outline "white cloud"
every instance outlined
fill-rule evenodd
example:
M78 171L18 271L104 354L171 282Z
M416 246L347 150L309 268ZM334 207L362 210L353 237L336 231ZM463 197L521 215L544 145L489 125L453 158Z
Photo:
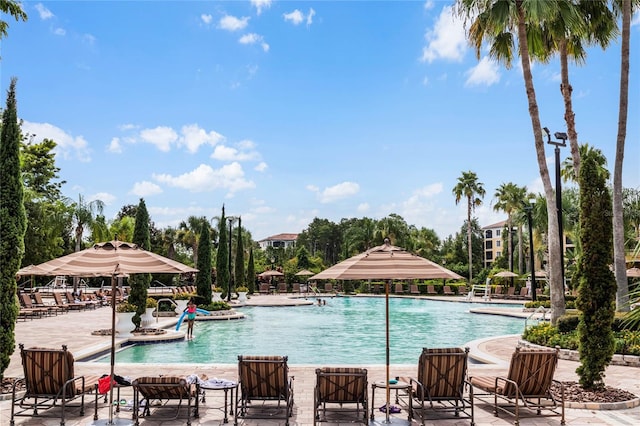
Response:
M293 23L294 25L298 25L304 21L304 15L300 10L296 9L295 10L289 13L287 13L283 14L284 20Z
M144 197L159 194L163 192L160 186L154 183L147 181L143 181L141 182L136 182L133 187L129 193L137 196Z
M314 9L310 7L309 12L307 15L306 21L306 25L309 26L313 23L313 17L314 17L316 13Z
M319 195L319 199L321 203L329 203L337 201L341 199L347 198L354 195L358 193L360 188L358 184L353 182L344 182L333 186L325 188Z
M66 34L66 30L63 28L56 28L53 30L53 34L59 36L65 36Z
M239 163L235 162L216 170L208 165L202 164L195 169L191 171L178 176L174 176L167 174L153 174L153 179L161 183L165 183L170 186L188 190L191 192L199 192L212 191L218 189L224 189L228 190L230 195L241 190L255 188L255 183L245 179L242 167Z
M242 44L255 44L260 43L264 51L267 52L269 51L269 46L264 40L263 36L260 35L255 33L250 33L243 35L238 41Z
M140 132L140 138L144 141L152 144L156 146L161 151L167 152L171 149L171 144L176 142L178 139L178 135L172 128L164 126L159 126L152 129L145 129Z
M181 132L182 136L178 142L179 146L185 146L188 152L193 153L197 152L201 145L207 144L214 146L225 139L222 135L214 131L207 132L196 124L182 126Z
M461 61L466 50L467 43L462 21L453 15L451 6L448 6L443 8L433 30L428 30L425 35L427 44L423 49L421 61L430 63L437 59L444 59L454 61Z
M251 5L256 8L256 11L257 15L261 15L263 9L267 9L271 7L272 0L251 0Z
M96 40L95 36L94 36L90 34L83 34L82 36L82 40L84 44L90 45L90 46L95 44Z
M37 11L41 20L46 20L54 17L54 14L41 3L39 3L34 6Z
M108 206L112 204L116 201L117 197L109 193L104 192L100 192L90 196L87 198L87 202L91 202L96 200L100 200L101 201L107 206Z
M248 24L250 17L246 17L238 18L230 15L226 15L221 18L218 24L218 28L229 31L236 31L244 29Z
M485 56L480 61L477 65L465 73L467 77L465 84L466 87L481 86L490 86L499 82L500 80L499 66L492 60Z
M116 153L122 153L122 148L119 137L113 137L111 141L107 148L108 153L109 152Z
M211 24L212 20L213 20L213 16L210 14L202 14L201 17L200 17L203 22L207 25Z
M414 191L414 195L420 197L429 198L441 193L443 189L443 183L434 183L418 189Z
M424 6L423 6L425 10L431 10L435 5L435 4L434 0L427 0L426 2L425 0Z
M637 13L634 13L632 17L631 26L640 25L640 13L636 12Z
M310 184L306 186L306 189L312 192L319 192L319 187L318 187L314 185Z
M370 209L370 205L367 203L362 203L357 206L357 210L359 213L363 213L363 214L369 211Z
M254 170L259 172L263 172L267 170L268 166L266 162L260 162L259 164L254 167Z
M253 151L253 145L243 146L241 142L239 145L240 149L235 148L223 145L217 145L212 153L211 158L221 161L245 161L254 160L258 159L259 155L254 149Z
M46 138L55 141L57 145L55 149L56 153L60 154L65 159L69 159L74 158L83 162L88 162L91 160L90 153L87 142L82 135L78 136L73 136L61 129L49 123L37 123L29 122L25 120L22 125L22 129L24 133L35 135L34 141L38 143Z
M118 126L118 129L122 131L134 130L138 128L139 128L139 126L134 124L126 123L128 124L123 124Z

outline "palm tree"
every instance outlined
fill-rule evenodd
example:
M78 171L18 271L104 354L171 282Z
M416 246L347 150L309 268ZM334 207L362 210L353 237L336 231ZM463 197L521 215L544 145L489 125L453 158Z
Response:
M486 38L490 44L489 56L504 63L507 68L511 67L517 42L517 50L519 54L534 139L537 160L547 202L550 278L552 318L553 325L565 312L564 291L564 284L562 280L562 271L558 217L555 195L546 161L545 146L531 67L531 58L528 35L530 36L534 47L543 45L539 31L528 32L529 29L541 22L552 20L558 11L556 2L546 2L542 1L528 2L521 0L457 0L457 12L472 23L467 33L479 59Z
M82 238L84 233L85 227L91 227L96 218L96 213L101 216L105 205L101 200L94 200L87 203L81 193L79 196L78 203L74 203L72 206L72 216L75 227L75 251L77 252L82 249Z
M526 188L517 186L516 184L510 182L501 184L499 188L495 191L494 197L498 200L494 205L494 211L504 211L507 215L508 249L509 255L508 259L510 271L513 272L513 239L512 235L513 231L513 214L522 207L526 193ZM521 239L519 235L519 240ZM520 252L520 257L522 256Z
M176 236L177 239L184 247L192 252L193 261L197 266L199 236L204 223L209 224L208 220L204 217L189 216L187 221L182 221L179 225Z
M460 202L463 197L467 200L467 241L468 251L469 273L469 284L472 284L472 271L473 267L472 258L472 225L471 214L474 209L482 204L482 199L485 195L485 191L482 183L478 182L478 178L475 172L469 171L465 172L462 172L462 176L458 178L458 182L452 191L455 198L456 205Z

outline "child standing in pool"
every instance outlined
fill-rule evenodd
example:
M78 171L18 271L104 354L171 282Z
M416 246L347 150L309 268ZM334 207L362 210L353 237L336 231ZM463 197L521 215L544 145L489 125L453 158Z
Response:
M194 298L190 297L186 310L187 312L187 320L188 324L187 333L187 339L193 339L193 330L197 309Z

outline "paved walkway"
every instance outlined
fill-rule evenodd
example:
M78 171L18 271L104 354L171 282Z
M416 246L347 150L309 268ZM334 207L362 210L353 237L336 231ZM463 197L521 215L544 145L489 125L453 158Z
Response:
M95 310L72 312L62 315L18 322L16 329L16 342L31 346L59 347L65 343L77 358L85 354L109 348L111 336L93 336L90 332L111 327L111 311L108 307ZM125 364L117 363L116 374L132 377L161 374L188 375L193 373L233 380L237 378L237 366L233 364L183 364L177 365ZM518 341L518 336L504 336L476 342L470 347L473 355L497 362L495 364L469 364L469 374L504 374L512 352ZM290 365L290 372L294 377L295 406L293 416L290 420L291 425L313 425L313 390L315 382L315 365ZM567 425L640 425L640 407L610 411L567 408ZM631 367L610 366L606 373L607 385L622 388L640 396L640 369ZM222 424L224 414L218 409L222 404L222 392L208 392L206 403L201 405L201 416L192 424L208 426ZM507 425L513 423L513 417L494 417L488 407L475 403L475 419L477 425ZM253 296L248 303L254 305L286 305L310 302L304 299L294 300L281 295ZM561 360L555 378L561 380L578 380L575 371L579 363ZM87 362L76 362L76 374L107 374L108 367L103 364ZM5 373L6 377L22 376L22 368L18 350L16 350ZM520 420L522 425L560 425L559 417L539 418L534 417ZM370 383L384 379L386 374L384 365L364 365L368 370ZM416 365L392 365L391 376L415 376ZM66 424L70 426L93 424L92 415L79 416L72 410ZM55 425L59 423L56 419L34 418L20 418L16 423L22 425ZM8 425L10 416L10 401L0 401L0 425ZM183 420L159 421L152 416L140 423L144 425L183 425ZM243 420L240 425L282 425L284 421L266 420ZM442 419L425 424L452 425L469 425L469 420ZM406 411L403 407L402 413L393 415L394 424L408 424ZM104 424L109 415L107 404L101 403L99 411L100 424ZM373 406L378 407L383 404L384 392L377 392ZM123 420L130 420L132 412L122 411L114 417ZM381 424L385 414L376 411L376 422L370 424ZM130 400L132 396L129 389L123 389L122 398ZM165 324L175 323L175 319L166 320ZM334 426L340 423L329 423Z

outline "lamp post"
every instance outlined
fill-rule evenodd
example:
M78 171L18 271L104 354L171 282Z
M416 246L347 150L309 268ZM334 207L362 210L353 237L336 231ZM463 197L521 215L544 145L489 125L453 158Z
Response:
M561 185L560 164L560 147L566 147L567 133L561 132L555 132L554 137L562 141L552 141L549 130L545 126L544 130L547 134L548 139L547 143L555 146L554 152L555 154L555 180L556 204L558 220L560 251L561 275L562 283L564 289L565 282L564 259L564 241L563 224L562 201Z
M529 204L525 205L524 209L526 213L527 217L528 226L529 234L529 249L530 253L531 273L531 283L532 301L537 301L537 295L536 293L537 289L536 285L535 268L534 244L533 239L532 216L532 211L533 207L530 202Z
M229 228L229 232L228 237L229 241L228 246L228 263L229 279L227 295L227 302L231 302L231 294L233 287L233 282L232 257L232 225L236 218L232 216L227 217Z

